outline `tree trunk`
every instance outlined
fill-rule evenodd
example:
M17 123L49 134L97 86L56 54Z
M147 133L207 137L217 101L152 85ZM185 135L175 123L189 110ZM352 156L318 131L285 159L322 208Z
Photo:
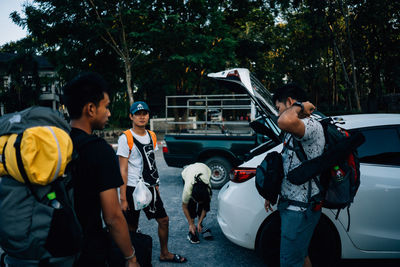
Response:
M334 46L333 49L333 65L332 63L333 69L333 94L332 96L333 110L335 110L337 105L338 99L337 81L337 77L336 62L336 51Z
M129 60L129 58L123 58L124 62L125 71L126 81L127 91L129 99L130 106L131 105L135 102L134 101L132 87L132 79L131 68L131 64Z
M352 82L353 91L357 109L357 111L361 111L361 107L359 98L357 82L356 71L354 53L352 45L349 22L348 11L347 3L345 3L345 8L344 10L343 3L341 1L342 13L344 17L346 28L347 40L349 48L351 64L352 72L353 84Z

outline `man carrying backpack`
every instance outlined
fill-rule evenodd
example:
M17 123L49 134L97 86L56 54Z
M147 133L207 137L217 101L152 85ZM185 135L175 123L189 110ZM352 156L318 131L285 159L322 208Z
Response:
M280 197L278 208L281 220L280 266L289 267L311 266L311 262L308 256L308 247L314 230L319 220L321 214L321 210L315 199L319 194L319 188L312 179L305 183L300 185L292 184L286 177L288 172L301 164L302 159L299 158L301 154L294 148L302 147L308 159L311 159L321 155L324 149L325 141L322 125L310 116L316 107L306 100L305 92L300 88L293 84L288 84L276 90L272 100L279 112L278 127L285 132L284 139L284 144L285 148L282 154L284 176L281 187ZM272 211L270 201L266 199L265 204L266 211ZM293 145L296 141L301 145Z
M211 170L206 164L198 162L187 166L182 172L182 177L184 181L184 187L182 195L182 208L185 216L189 224L189 231L187 237L190 243L194 244L199 243L198 233L201 233L204 239L211 240L212 238L211 230L204 225L204 220L208 211L210 210L210 205L212 193L210 184ZM198 217L197 228L194 222L196 217Z
M65 100L71 120L72 129L70 135L75 148L78 152L78 156L76 169L73 173L75 209L83 230L84 238L83 249L75 266L118 266L111 259L118 258L119 255L111 255L112 239L119 248L126 261L126 266L139 266L136 260L135 252L130 239L127 224L120 208L117 189L123 182L119 170L118 161L112 148L105 140L92 135L93 130L102 130L110 117L108 87L105 81L100 75L93 73L86 73L76 77L64 87ZM108 229L109 233L103 229L102 216Z
M183 263L188 260L178 254L171 253L168 248L169 220L159 193L159 177L156 165L154 152L157 147L155 134L145 128L149 120L149 107L145 102L137 101L131 105L129 116L132 122L132 128L127 130L119 137L117 154L119 158L120 171L124 182L120 189L120 193L121 207L124 212L130 231L136 232L139 220L140 210L135 210L133 195L132 195L140 179L143 179L150 190L152 195L152 199L149 205L143 209L148 219L155 219L158 224L158 232L160 244L160 262L166 262Z

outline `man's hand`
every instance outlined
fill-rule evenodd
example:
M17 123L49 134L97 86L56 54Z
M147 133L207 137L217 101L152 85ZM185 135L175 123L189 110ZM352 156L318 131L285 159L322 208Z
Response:
M304 117L309 117L315 109L316 108L311 102L307 101L306 102L302 102L303 106L304 106L304 110L303 111L299 116L300 118L300 115Z
M272 213L273 209L272 208L269 200L265 200L264 206L266 211L269 212L267 211L271 211Z
M197 229L200 234L202 231L202 226L200 221L197 225Z
M195 235L196 233L196 226L193 224L189 224L189 231L193 234Z
M127 200L125 199L120 199L120 204L122 211L125 211L129 209Z
M137 261L137 258L135 257L127 261L125 266L128 267L140 267L140 265Z

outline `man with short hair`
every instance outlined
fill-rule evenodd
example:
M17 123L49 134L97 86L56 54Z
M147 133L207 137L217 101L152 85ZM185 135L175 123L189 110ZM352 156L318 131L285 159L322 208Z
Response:
M85 73L76 77L63 88L66 105L70 116L72 129L70 135L75 148L79 154L73 176L75 209L83 230L84 237L83 250L75 266L116 266L125 265L122 255L118 255L121 259L118 265L112 261L116 256L112 254L112 240L116 243L126 260L126 266L139 266L136 260L135 251L131 243L126 221L120 208L117 189L123 182L119 170L118 161L112 148L105 140L92 135L93 130L102 130L110 117L108 87L104 79L96 73ZM109 232L103 229L102 216L106 225Z
M315 119L310 116L316 107L306 100L306 94L301 88L294 84L287 84L277 90L272 99L279 113L278 123L278 127L285 132L284 139L284 145L287 149L282 153L284 176L281 187L280 199L278 205L281 221L280 265L283 267L292 267L311 266L311 262L308 256L308 249L312 235L321 215L321 210L316 203L318 202L319 190L317 184L312 179L301 185L294 185L287 178L287 173L301 164L301 161L297 155L294 148L294 142L298 142L303 149L308 159L314 158L322 154L325 144L325 140L322 125ZM265 203L265 211L272 211L270 203L267 199Z
M144 101L137 101L131 105L129 117L132 122L132 128L125 131L119 138L117 154L119 158L120 171L124 182L120 188L120 197L121 207L124 212L130 231L136 232L138 228L140 210L135 210L133 194L139 179L143 179L152 194L151 204L143 209L148 219L155 219L158 224L158 233L160 244L160 255L159 260L162 262L184 263L188 260L180 255L169 252L168 248L169 218L165 210L163 202L160 196L159 187L159 177L156 165L154 152L157 148L157 142L155 133L145 128L149 121L149 107Z
M182 177L184 181L184 187L182 195L182 208L185 216L189 224L189 231L187 237L190 243L195 244L199 243L198 233L202 234L204 239L209 240L213 239L210 229L205 226L204 220L208 211L210 210L210 205L212 193L210 184L211 170L206 164L199 162L186 166L182 172ZM197 227L195 223L196 216L198 218Z

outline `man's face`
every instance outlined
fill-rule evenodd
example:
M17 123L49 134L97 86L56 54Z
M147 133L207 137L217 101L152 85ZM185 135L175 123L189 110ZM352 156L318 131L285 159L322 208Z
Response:
M93 123L93 129L96 130L100 130L104 129L105 126L108 121L108 119L111 115L109 108L110 101L108 93L104 93L104 96L102 100L101 100L96 108L96 112L95 117Z
M139 110L134 114L130 116L132 121L133 121L134 126L141 127L145 127L147 124L149 120L149 112L145 110Z
M280 116L285 110L291 106L292 105L289 105L288 101L284 102L279 102L278 99L275 103L276 108L278 111L278 115Z

